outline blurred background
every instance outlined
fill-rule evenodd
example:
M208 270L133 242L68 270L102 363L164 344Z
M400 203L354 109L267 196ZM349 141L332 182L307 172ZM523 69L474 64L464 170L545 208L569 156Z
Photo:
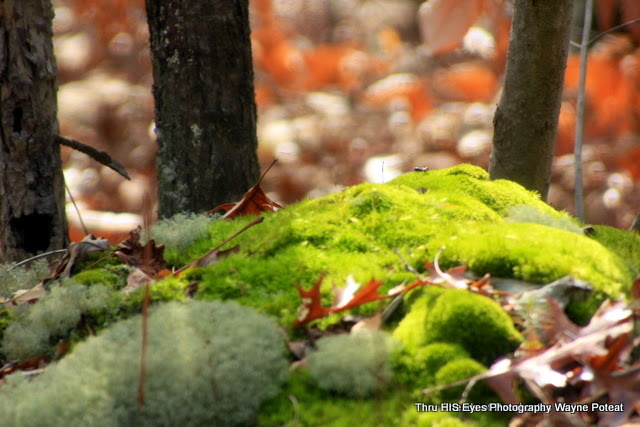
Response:
M280 159L261 185L271 198L286 205L306 197L317 197L364 181L385 182L416 167L445 168L464 161L488 168L492 137L492 117L499 99L507 52L511 10L509 0L469 0L462 8L456 1L430 0L431 6L415 0L251 0L251 17L258 124L259 156L263 169L275 158ZM109 153L124 165L132 178L130 182L84 155L62 146L65 175L70 191L89 231L117 240L141 222L143 193L149 192L155 202L155 139L153 129L152 78L144 0L55 0L54 43L59 75L59 133ZM587 222L627 228L640 211L640 28L639 24L609 33L596 41L589 53L584 158L585 213ZM575 48L568 63L549 201L556 208L574 212L573 144L579 61ZM640 1L598 0L593 35L640 16ZM73 241L85 236L76 210L70 202L67 210ZM580 28L577 20L574 40L579 41Z

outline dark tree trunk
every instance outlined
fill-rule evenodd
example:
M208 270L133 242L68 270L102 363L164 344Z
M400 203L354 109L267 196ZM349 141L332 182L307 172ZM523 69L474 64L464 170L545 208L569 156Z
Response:
M52 42L52 24L53 12L50 0L4 0L0 5L0 221L0 237L4 261L16 261L41 252L64 248L68 243L63 180L59 147L54 141L54 136L57 132L56 68Z
M494 117L494 136L490 167L491 179L505 178L519 183L528 189L536 191L545 199L549 188L551 168L558 122L571 27L573 0L516 0L514 4L514 13L508 54L504 89Z
M159 217L166 217L182 212L205 212L220 204L237 201L259 178L259 168L257 157L256 117L248 8L248 0L203 0L186 2L182 0L147 0L146 5L150 34L156 108L156 128L158 140L158 187Z

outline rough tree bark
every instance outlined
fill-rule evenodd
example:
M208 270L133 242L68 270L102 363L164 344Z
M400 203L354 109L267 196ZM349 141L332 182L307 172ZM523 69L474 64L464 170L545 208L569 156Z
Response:
M156 129L158 140L158 185L159 217L167 217L180 212L205 212L220 204L237 201L259 178L259 168L257 157L256 117L248 8L248 0L205 0L186 2L179 0L147 0L146 5L150 34L154 82L153 92L156 104Z
M494 118L494 135L490 166L491 179L505 178L519 183L528 189L537 191L545 200L549 188L551 167L555 143L564 77L569 46L573 5L573 0L516 0L514 4L514 13L510 39L504 88Z
M41 252L62 248L69 244L65 211L64 188L59 145L53 141L57 128L56 68L52 42L52 28L53 10L50 0L5 0L0 3L0 240L3 249L0 257L5 261L16 261Z

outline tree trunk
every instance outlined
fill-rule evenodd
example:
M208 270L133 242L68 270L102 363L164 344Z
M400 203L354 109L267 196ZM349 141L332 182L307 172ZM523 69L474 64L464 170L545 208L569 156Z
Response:
M549 189L551 168L558 122L571 26L573 1L565 0L516 0L514 4L514 13L510 39L504 89L494 117L494 136L490 167L491 179L505 178L519 183L528 189L537 191L544 200Z
M158 142L158 196L160 217L168 217L181 212L205 212L220 204L237 201L259 178L259 168L257 157L256 117L248 8L248 0L234 0L218 1L147 0L146 4L150 33L153 72L157 138Z
M52 42L52 24L53 12L50 0L4 0L0 5L0 238L2 245L2 257L4 261L17 261L41 252L64 248L68 243L63 180L59 147L54 141L54 136L57 132L56 68Z

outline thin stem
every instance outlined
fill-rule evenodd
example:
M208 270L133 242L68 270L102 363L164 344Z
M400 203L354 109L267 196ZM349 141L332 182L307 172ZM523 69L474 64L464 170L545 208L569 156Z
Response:
M584 222L583 180L582 163L582 149L584 137L584 124L587 60L590 28L592 24L592 18L593 0L586 0L580 55L580 63L579 82L577 98L577 113L574 150L575 190L575 202L576 214L580 221Z

